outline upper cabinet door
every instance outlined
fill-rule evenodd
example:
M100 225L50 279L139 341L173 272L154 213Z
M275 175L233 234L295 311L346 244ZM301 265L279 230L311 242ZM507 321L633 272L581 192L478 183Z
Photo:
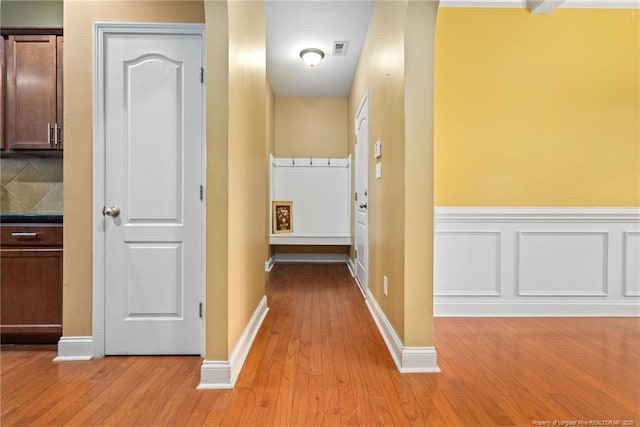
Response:
M9 149L59 149L56 143L57 137L57 126L62 126L57 120L58 101L57 86L57 37L53 35L17 35L8 37L6 45L7 84L6 115L6 129L7 145Z
M5 38L0 36L0 150L4 150L6 148L5 127L5 106L6 104L5 99L6 66L5 43Z
M63 149L63 36L57 36L57 62L56 66L57 84L56 88L57 116L56 122L57 126L56 130L57 134L57 141L54 139L57 144L57 149Z

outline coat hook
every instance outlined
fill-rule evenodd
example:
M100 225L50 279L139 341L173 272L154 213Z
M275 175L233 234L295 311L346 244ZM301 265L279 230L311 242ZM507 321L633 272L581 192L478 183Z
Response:
M328 159L328 166L332 165L331 164L330 162L331 162L330 156Z
M313 165L313 159L311 156L310 161L310 165Z
M292 165L295 166L295 158L292 158Z

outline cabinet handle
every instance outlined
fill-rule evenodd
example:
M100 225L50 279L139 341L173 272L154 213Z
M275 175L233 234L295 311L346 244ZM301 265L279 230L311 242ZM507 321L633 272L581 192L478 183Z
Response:
M56 128L57 144L58 148L63 142L62 137L61 131L62 133L62 128L56 124Z
M19 239L37 239L38 233L36 232L13 232L12 231L11 236L16 238Z
M58 146L58 127L57 123L55 124L54 125L54 147L57 148Z
M47 140L49 145L52 145L51 130L52 127L50 122L49 124L48 122L47 127L47 133L48 131Z

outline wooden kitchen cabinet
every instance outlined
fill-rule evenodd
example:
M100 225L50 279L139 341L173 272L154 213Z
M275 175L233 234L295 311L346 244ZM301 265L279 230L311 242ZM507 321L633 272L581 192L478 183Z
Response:
M22 344L56 343L62 334L62 224L3 224L0 228L1 237L0 256L0 268L2 272L0 280L0 339L3 344L11 343Z
M6 147L5 128L5 112L6 98L5 94L6 80L6 68L5 41L4 37L0 37L0 149L4 149Z
M9 35L4 42L6 73L5 116L6 140L5 149L14 150L62 150L63 131L62 52L63 40L62 36L37 34L23 34L21 35Z

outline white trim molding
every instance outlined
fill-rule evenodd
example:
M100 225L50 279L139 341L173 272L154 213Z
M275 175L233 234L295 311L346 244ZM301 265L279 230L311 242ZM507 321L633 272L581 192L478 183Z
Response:
M276 263L276 260L274 255L271 255L265 263L265 272L269 272L272 270Z
M404 347L401 341L371 292L367 289L366 303L388 349L398 369L402 373L439 373L441 371L437 364L437 355L435 347Z
M640 296L640 267L637 260L640 259L640 231L625 231L623 234L623 276L624 296ZM635 245L630 241L636 240Z
M55 362L78 361L87 361L93 358L93 336L70 336L68 337L62 336L58 343L58 355L53 359Z
M575 208L451 207L435 207L434 259L434 314L440 316L640 316L640 208Z
M436 223L514 223L621 223L640 224L640 208L591 208L525 207L521 208L509 207L435 207Z
M575 9L640 9L640 1L636 0L565 0L563 1L555 1L548 7L549 11L566 8ZM439 5L440 8L514 8L525 9L532 5L525 0L440 0ZM546 0L541 3L547 3L550 1Z
M267 298L265 294L258 305L246 327L233 350L228 361L214 361L204 360L201 367L201 379L197 389L229 389L233 388L255 338L268 312Z
M347 263L347 254L341 253L312 254L301 253L275 253L275 262L292 263Z
M347 266L352 277L355 277L356 269L355 261L352 258L348 257L347 262Z
M265 263L265 271L268 272L272 270L276 263L309 263L316 264L335 263L346 264L349 269L352 276L354 275L354 271L355 266L346 253L327 253L323 254L303 253L274 253Z

